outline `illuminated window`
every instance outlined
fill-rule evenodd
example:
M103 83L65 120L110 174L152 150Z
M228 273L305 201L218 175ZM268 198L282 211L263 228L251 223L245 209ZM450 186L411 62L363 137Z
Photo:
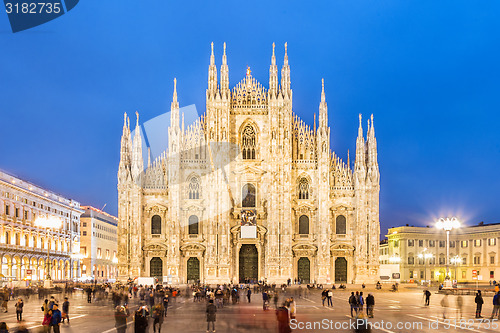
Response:
M244 129L242 133L242 155L243 159L247 160L252 160L256 158L256 135L255 131L253 127L249 125L247 125Z
M491 238L489 239L488 240L488 245L491 246L495 246L496 244L496 238Z
M298 185L298 195L299 199L309 199L309 183L307 179L303 177L303 178L300 179Z
M409 239L408 241L408 245L409 247L413 247L414 245L414 240Z
M197 177L193 177L190 179L188 192L189 198L190 199L199 199L200 197L200 185L199 180Z

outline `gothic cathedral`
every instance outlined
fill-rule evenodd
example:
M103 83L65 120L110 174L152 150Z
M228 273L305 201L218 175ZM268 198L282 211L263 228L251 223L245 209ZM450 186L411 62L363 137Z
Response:
M280 83L273 44L268 90L254 79L249 68L246 75L234 88L230 89L225 43L219 79L212 45L206 94L206 113L187 128L180 119L175 80L166 148L162 155L144 167L142 149L143 142L138 119L134 135L130 130L130 121L125 114L118 177L119 220L118 231L118 258L119 280L150 275L171 284L199 282L212 284L251 281L264 281L270 283L285 283L288 279L320 283L373 283L379 278L379 173L373 115L369 121L365 140L360 115L355 160L352 169L349 160L345 163L330 150L330 131L323 83L319 108L318 127L310 128L292 112L292 91L286 44Z

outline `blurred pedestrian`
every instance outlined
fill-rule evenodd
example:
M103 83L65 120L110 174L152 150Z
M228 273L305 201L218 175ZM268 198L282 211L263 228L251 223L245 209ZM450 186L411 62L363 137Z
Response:
M355 292L351 292L351 295L348 300L350 307L351 317L353 318L355 315L357 311L356 305L357 303L356 297L354 293Z
M372 318L374 317L373 312L374 314L374 308L375 302L374 297L370 292L366 298L366 302L367 310L366 308L368 318Z
M424 292L425 300L425 306L429 306L430 302L430 299L431 293L427 288Z
M115 322L115 326L117 333L126 333L127 327L127 317L129 316L129 312L127 308L124 306L117 306L115 309L115 315L114 313Z
M63 324L66 318L69 325L70 320L69 317L69 302L68 297L64 297L65 301L63 302L62 309L62 322Z
M54 303L52 309L52 316L50 324L51 329L52 327L53 333L60 333L60 325L62 317L60 310L58 308L58 304L56 303Z
M134 332L137 333L145 333L147 332L149 311L144 303L135 313L134 318Z
M285 303L283 303L281 307L280 307L276 310L276 314L278 322L278 332L281 333L290 333L291 331L289 318L289 312L285 305Z
M44 313L44 317L42 323L42 332L44 333L48 333L50 330L50 325L52 318L52 310L48 309L46 313Z
M0 333L6 333L10 332L8 330L7 324L4 322L0 322Z
M156 327L158 324L158 333L162 332L161 331L161 327L163 323L164 319L164 314L165 312L162 303L157 303L159 304L155 305L154 309L152 312L152 316L154 320L153 325L153 331L156 332Z
M449 306L448 294L445 294L441 301L441 305L443 312L443 319L446 319L447 309Z
M500 311L500 292L498 292L494 295L493 300L493 310L490 319L494 319L495 316L498 316L500 320L499 309Z
M291 297L289 301L289 307L290 315L290 319L295 319L296 317L296 303L293 297Z
M456 299L457 313L457 319L459 314L460 315L460 319L464 318L463 317L463 299L461 295L458 295Z
M482 318L481 314L482 308L483 303L484 303L482 295L480 290L478 290L476 294L475 300L476 306L476 318Z
M17 321L18 323L22 321L23 308L24 304L22 299L19 296L18 300L15 305Z
M207 332L211 331L210 330L210 323L212 323L212 331L215 332L215 325L217 308L214 303L213 300L210 300L206 308L207 324Z

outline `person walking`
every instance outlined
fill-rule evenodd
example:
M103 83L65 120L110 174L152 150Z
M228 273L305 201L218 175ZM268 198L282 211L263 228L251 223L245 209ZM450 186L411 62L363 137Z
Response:
M17 321L19 324L22 320L23 308L24 304L22 299L19 296L18 300L15 305Z
M250 287L248 287L247 291L247 295L248 303L252 302L251 301L251 295L252 293Z
M449 307L448 294L445 294L441 301L441 305L443 312L443 319L446 319L447 309Z
M46 313L44 313L44 317L42 323L42 331L43 333L47 333L50 332L50 325L52 317L52 310L48 309Z
M291 297L289 301L289 305L290 319L295 319L296 317L296 303L293 297Z
M326 289L324 289L321 294L322 304L322 306L326 306L324 304L327 298L328 292L328 290Z
M128 309L124 306L117 306L115 310L114 316L115 322L115 326L117 333L126 333L127 327L127 318L129 315Z
M68 323L68 325L70 321L69 316L69 307L70 303L69 302L68 297L65 297L64 300L62 307L62 322L63 324L66 319Z
M493 310L490 319L492 319L496 316L498 316L500 320L499 309L500 311L500 292L498 292L494 295L493 300Z
M58 304L56 303L54 303L52 309L52 316L50 324L51 329L52 327L53 333L60 333L60 327L61 319L62 317L61 312L58 308Z
M364 302L363 296L363 292L360 292L359 295L357 302L358 308L358 312L363 312Z
M357 311L356 306L357 303L355 294L353 293L355 292L351 292L351 295L348 300L350 306L351 316L353 319Z
M457 313L457 317L456 315L457 319L460 314L460 319L464 318L463 317L463 299L461 295L458 295L456 299Z
M370 292L366 298L366 302L367 310L366 308L368 318L372 318L374 317L373 315L375 302L374 297Z
M86 290L87 296L87 303L91 303L92 301L92 288L88 287Z
M483 298L479 289L476 294L475 300L476 306L476 318L482 318L481 313L483 304L484 304Z
M430 299L431 293L427 288L424 292L425 300L425 306L429 306L430 302Z
M289 312L285 305L285 303L283 303L281 307L280 307L276 310L276 314L278 322L278 332L281 333L290 333L291 329L289 323Z
M215 332L215 325L217 308L214 303L213 300L210 300L206 308L207 324L207 333L210 332L210 324L212 324L212 332Z
M164 318L167 314L167 313L169 302L169 296L166 292L163 298Z
M332 300L333 294L332 290L327 289L327 305L333 307L333 303Z
M148 325L148 320L149 312L147 309L146 305L143 304L135 313L134 318L134 332L137 333L146 333L146 332Z
M155 305L152 315L154 320L153 323L153 332L156 333L156 327L158 324L158 333L161 333L161 327L163 323L164 319L164 314L165 312L162 303L158 303L160 304Z

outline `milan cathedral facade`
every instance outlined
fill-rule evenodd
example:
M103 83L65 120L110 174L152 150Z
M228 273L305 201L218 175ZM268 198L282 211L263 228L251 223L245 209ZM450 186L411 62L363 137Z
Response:
M299 119L292 110L292 89L286 47L279 83L274 46L269 73L269 90L253 79L249 68L246 75L234 88L230 88L225 43L219 78L212 45L206 94L206 113L187 128L180 114L175 81L168 133L168 145L163 154L153 161L143 162L143 144L138 118L135 133L131 133L129 119L125 116L121 146L121 156L118 173L119 220L118 229L118 277L123 280L143 276L152 276L169 283L224 283L262 280L271 283L284 283L288 279L320 283L372 283L379 279L379 170L377 160L377 146L372 115L365 139L360 114L355 159L352 169L349 161L343 162L330 148L330 131L323 83L319 108L319 123L312 128Z

